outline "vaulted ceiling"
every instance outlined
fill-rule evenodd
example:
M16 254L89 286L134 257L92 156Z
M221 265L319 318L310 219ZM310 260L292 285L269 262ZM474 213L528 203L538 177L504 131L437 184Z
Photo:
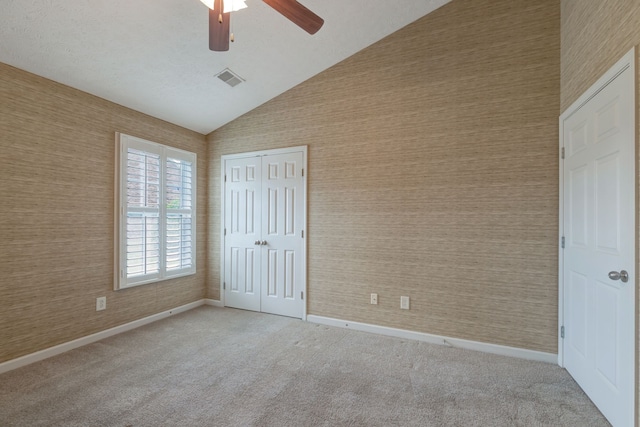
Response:
M309 35L260 0L246 0L248 8L231 14L231 27L236 39L228 52L213 52L208 49L208 9L198 0L64 0L3 0L0 6L0 61L164 120L204 134L214 130L447 3L451 0L299 0L306 6L324 19L326 23L316 35ZM245 81L232 88L215 76L227 67Z

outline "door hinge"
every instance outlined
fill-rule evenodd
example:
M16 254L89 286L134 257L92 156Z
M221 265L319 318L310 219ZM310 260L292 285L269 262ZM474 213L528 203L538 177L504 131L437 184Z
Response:
M565 327L563 326L561 326L560 335L561 333L561 338L564 339L565 337Z
M223 290L226 290L226 282L223 282Z
M301 299L304 300L304 293L305 292L301 291Z
M227 233L227 229L225 227L224 231L224 235L225 237Z
M565 147L562 147L561 150L561 159L565 159Z
M227 176L225 173L224 178L224 182L227 182Z
M304 230L302 230L301 233L301 237L304 238Z
M565 247L565 236L562 236L561 241L561 248L564 249Z
M302 170L302 177L304 177L304 167Z

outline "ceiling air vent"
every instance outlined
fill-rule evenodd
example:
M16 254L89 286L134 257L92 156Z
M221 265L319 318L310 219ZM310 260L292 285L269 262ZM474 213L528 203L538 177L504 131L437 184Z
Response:
M229 86L234 87L244 81L242 78L227 68L218 74L217 75L218 78L229 85Z

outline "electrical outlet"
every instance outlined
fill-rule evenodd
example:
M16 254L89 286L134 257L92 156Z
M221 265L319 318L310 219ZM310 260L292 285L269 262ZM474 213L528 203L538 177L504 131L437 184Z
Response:
M404 309L409 310L410 306L410 298L407 296L401 296L400 307L402 309Z
M377 305L378 303L378 294L376 293L371 293L370 298L370 304Z
M106 309L106 297L100 297L96 298L96 311L101 311Z

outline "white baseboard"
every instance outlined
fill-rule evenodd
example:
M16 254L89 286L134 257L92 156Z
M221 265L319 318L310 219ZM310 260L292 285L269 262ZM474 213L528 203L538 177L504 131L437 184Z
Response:
M436 344L472 350L488 353L556 364L558 363L558 355L556 354L499 345L441 336L412 331L343 320L313 315L307 315L307 321L314 323L332 326L352 329L360 331L426 342Z
M412 331L343 320L313 315L308 315L306 319L310 322L325 325L352 329L360 331L408 339L501 355L556 364L558 363L558 355L556 354L461 339L441 336ZM14 359L0 363L0 374L40 361L89 344L192 309L204 305L219 307L224 307L220 300L204 299L178 307L121 325L87 336Z
M95 342L139 327L195 308L204 305L206 300L200 300L188 304L121 325L80 338L11 360L0 363L0 374L31 364Z
M205 306L206 305L218 307L224 307L224 306L220 300L206 299L204 301Z

